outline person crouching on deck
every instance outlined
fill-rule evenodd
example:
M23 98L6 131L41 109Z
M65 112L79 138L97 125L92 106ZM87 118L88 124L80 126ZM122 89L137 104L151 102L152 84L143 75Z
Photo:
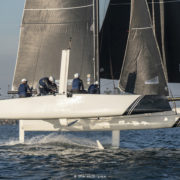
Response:
M50 76L48 79L48 77L44 77L39 80L39 87L40 95L55 94L57 91L57 84L56 86L54 77Z
M83 93L84 91L84 87L83 82L80 78L80 76L77 72L75 75L74 73L74 78L72 84L72 93Z
M98 85L98 81L94 82L96 83L90 85L88 89L88 93L91 94L99 94L100 93Z
M25 78L21 80L21 83L18 89L18 94L20 98L29 97L32 95L32 90L27 83L27 78L26 80Z

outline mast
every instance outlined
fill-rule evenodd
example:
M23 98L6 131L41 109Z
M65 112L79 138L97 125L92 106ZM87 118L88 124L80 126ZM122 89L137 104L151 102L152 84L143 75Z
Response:
M99 82L99 0L93 0L93 15L94 31L94 69L95 73L94 74L95 78L94 79Z

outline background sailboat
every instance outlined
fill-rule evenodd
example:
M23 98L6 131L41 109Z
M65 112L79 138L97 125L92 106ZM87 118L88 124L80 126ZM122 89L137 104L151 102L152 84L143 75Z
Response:
M136 94L149 95L168 95L167 80L164 69L164 65L161 56L158 44L153 29L153 25L151 20L149 8L147 2L143 0L141 0L138 5L137 1L132 2L132 6L135 8L131 8L131 14L129 35L125 54L120 79L120 88L127 92Z
M168 86L170 91L172 91L173 96L178 96L179 82L180 73L179 68L179 45L180 39L179 35L180 25L177 17L180 15L179 8L180 10L180 2L172 0L147 0L148 5L151 18L151 22L153 30L155 34L156 39L158 43L158 47L160 51L162 61L164 66L164 70L165 76L168 82ZM100 59L107 59L104 61L100 60L100 67L103 67L104 71L100 72L100 77L106 79L119 80L120 75L122 68L122 63L124 58L128 35L130 32L129 28L130 16L131 0L111 0L109 5L105 19L101 30L100 37ZM115 81L116 86L117 88L119 82ZM140 12L143 10L141 8Z

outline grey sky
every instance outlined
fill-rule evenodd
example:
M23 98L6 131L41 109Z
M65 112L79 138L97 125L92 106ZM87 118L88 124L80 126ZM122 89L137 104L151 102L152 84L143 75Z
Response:
M24 5L25 0L0 0L0 84L1 92L4 96L5 95L9 83L11 85L14 69L17 53L19 37L19 34L21 21Z

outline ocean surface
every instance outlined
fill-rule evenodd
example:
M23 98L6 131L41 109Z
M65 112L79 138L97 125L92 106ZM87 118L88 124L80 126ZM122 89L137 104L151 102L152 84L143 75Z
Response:
M40 180L43 179L50 179L54 180L59 179L111 179L134 180L180 180L180 128L149 130L141 130L121 131L120 149L115 149L111 147L111 132L93 132L69 133L59 132L55 133L43 132L27 132L25 138L25 143L21 145L18 141L18 125L4 125L0 127L0 179L27 179L25 180L34 179ZM106 149L102 150L97 150L96 140L100 140Z

